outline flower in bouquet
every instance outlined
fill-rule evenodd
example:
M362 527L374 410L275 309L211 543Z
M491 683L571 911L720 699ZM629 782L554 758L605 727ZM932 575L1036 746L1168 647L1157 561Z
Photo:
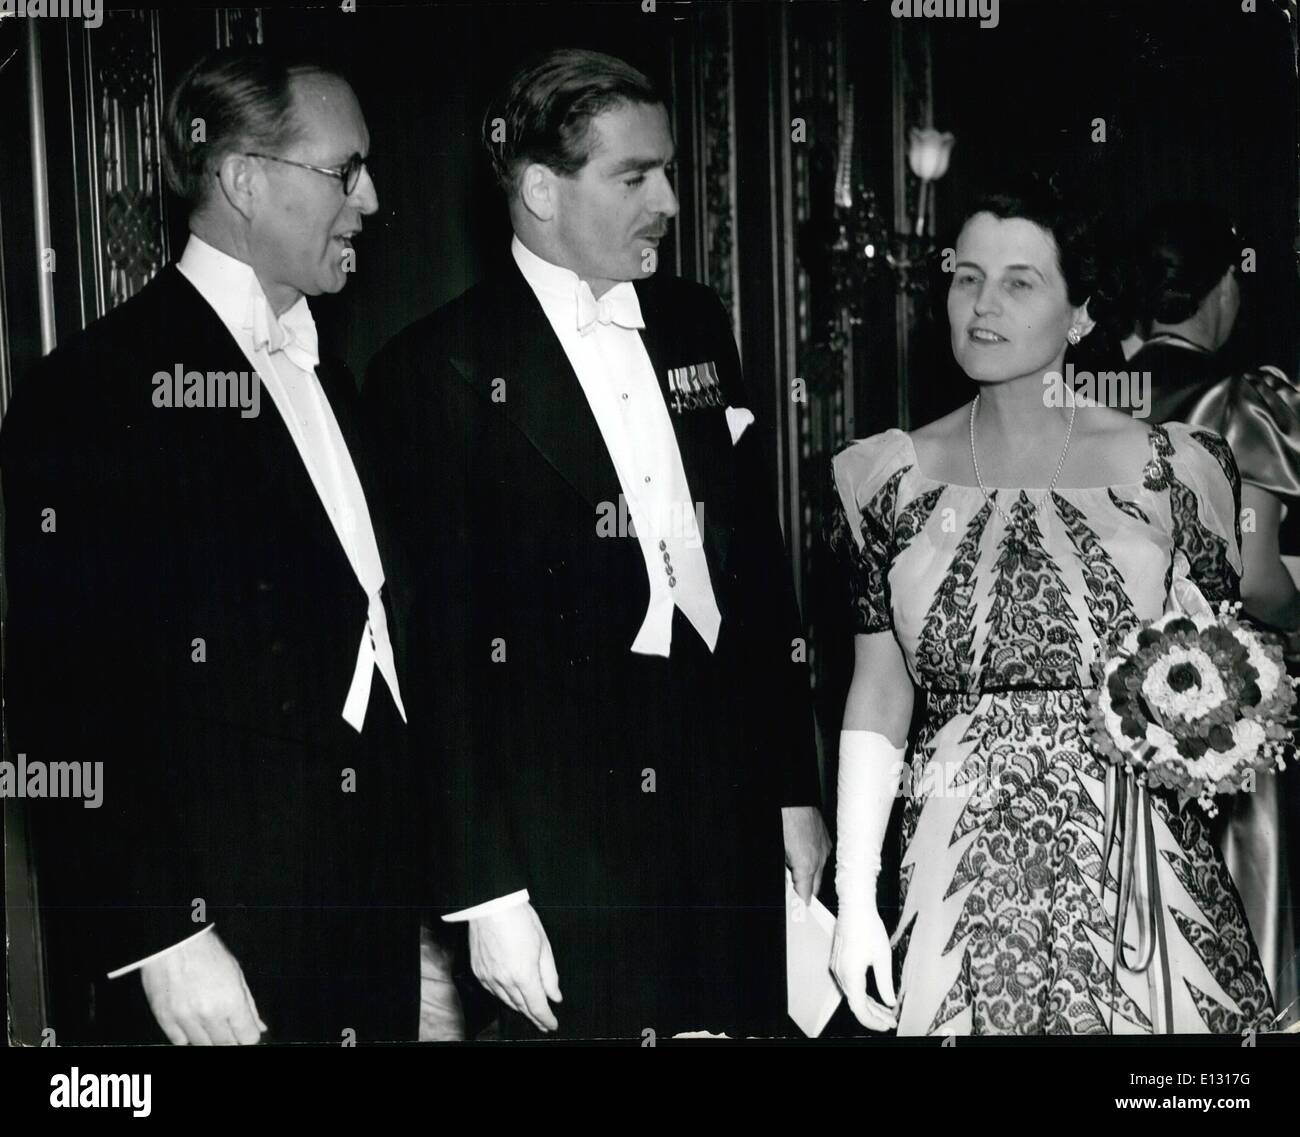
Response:
M1218 811L1213 798L1250 787L1258 772L1281 770L1293 748L1291 718L1296 699L1293 681L1287 675L1280 641L1236 619L1240 604L1222 603L1217 614L1191 616L1176 610L1127 632L1112 655L1095 666L1097 682L1089 703L1090 731L1095 748L1111 762L1145 778L1149 786L1176 791L1181 805L1195 798L1211 817Z

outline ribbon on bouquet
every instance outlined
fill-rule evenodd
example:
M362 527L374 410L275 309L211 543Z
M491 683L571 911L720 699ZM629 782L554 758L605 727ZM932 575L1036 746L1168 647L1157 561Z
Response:
M1154 978L1149 971L1156 962L1162 987L1163 1033L1173 1034L1172 986L1158 870L1157 853L1151 804L1146 784L1136 771L1109 765L1105 785L1105 832L1102 849L1102 876L1103 890L1113 844L1119 843L1118 895L1111 980L1111 1031L1113 1035L1115 1006L1119 990L1118 967L1137 974L1147 974L1154 1002ZM1124 940L1130 909L1135 911L1137 930L1136 959L1130 956ZM1152 1004L1153 1028L1156 1015Z
M1118 973L1120 966L1133 973L1147 975L1154 1029L1158 1029L1155 1010L1157 977L1151 974L1153 964L1157 965L1162 1007L1163 1033L1173 1034L1172 987L1165 920L1159 881L1157 853L1150 796L1144 776L1134 766L1124 769L1112 764L1107 769L1105 788L1105 831L1102 850L1103 890L1113 844L1119 844L1118 895L1111 980L1111 1031L1113 1035L1115 1004L1119 990ZM1176 551L1172 561L1165 612L1177 612L1193 620L1214 618L1214 610L1191 578L1189 563L1184 552ZM1135 958L1131 957L1124 941L1130 910L1135 913L1138 938Z

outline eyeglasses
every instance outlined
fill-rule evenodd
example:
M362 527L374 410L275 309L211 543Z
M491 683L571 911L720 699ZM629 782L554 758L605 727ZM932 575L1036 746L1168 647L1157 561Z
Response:
M335 168L323 167L256 152L246 152L246 156L257 157L314 171L340 180L343 184L345 196L350 196L355 190L358 183L361 171L365 167L367 159L354 152L343 167Z

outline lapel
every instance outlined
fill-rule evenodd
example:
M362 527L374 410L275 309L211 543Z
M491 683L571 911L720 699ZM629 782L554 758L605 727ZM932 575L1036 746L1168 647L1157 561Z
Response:
M507 269L485 282L482 300L472 308L464 349L450 360L482 397L491 399L495 379L505 380L505 399L500 408L545 459L594 510L605 502L617 502L621 490L618 476L578 378L534 293L511 260Z
M249 502L250 522L273 534L301 532L304 521L316 543L332 550L348 576L353 572L309 473L281 415L268 393L263 392L258 416L244 420L236 409L202 413L202 417L176 421L201 424L199 462L221 464L224 477L241 479L248 484L243 500ZM160 287L168 288L170 315L164 317L165 325L176 330L175 358L202 364L202 370L249 371L253 365L210 305L173 265L159 275ZM340 379L326 363L316 371L355 461L360 462L352 405L340 383L351 382L345 371ZM286 524L283 514L290 514L298 524Z
M703 504L705 554L717 589L721 570L726 568L735 518L736 496L735 462L723 407L677 413L673 411L673 394L668 383L668 370L710 360L721 366L725 359L701 332L701 314L670 303L668 283L654 277L634 283L645 324L641 334L672 422L690 491L695 502Z
M616 502L621 491L618 476L579 381L538 300L512 260L500 274L484 282L482 299L473 306L464 349L451 361L483 397L489 398L494 378L506 379L505 416L525 434L544 459L595 509L605 502ZM703 503L705 552L716 587L726 566L735 516L736 489L734 460L723 408L670 416L693 500ZM639 281L636 286L646 327L640 332L666 404L672 408L667 369L711 358L723 362L691 321L691 314L670 311L663 298L665 289Z

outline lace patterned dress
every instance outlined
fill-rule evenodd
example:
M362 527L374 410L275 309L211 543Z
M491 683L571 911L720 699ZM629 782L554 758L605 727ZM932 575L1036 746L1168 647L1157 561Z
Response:
M1106 766L1087 741L1085 691L1111 637L1163 612L1174 572L1186 573L1211 603L1237 596L1240 481L1231 452L1219 435L1169 422L1150 431L1152 458L1140 484L1057 490L1041 513L1034 510L1044 491L999 489L989 493L1014 519L1009 525L976 487L941 483L922 475L909 436L895 429L849 445L833 461L837 502L828 534L850 577L856 633L894 631L925 709L904 782L900 921L893 937L901 1035L949 1034L1232 1033L1268 1027L1273 1001L1235 889L1199 808L1154 791L1151 796L1164 950L1145 972L1114 965L1119 844L1103 865ZM1125 921L1126 961L1134 962L1139 935L1136 906Z

